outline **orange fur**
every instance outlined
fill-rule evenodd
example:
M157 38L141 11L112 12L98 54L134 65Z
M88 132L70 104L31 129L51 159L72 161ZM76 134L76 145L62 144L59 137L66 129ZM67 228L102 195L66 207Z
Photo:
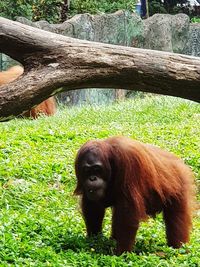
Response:
M30 110L23 113L22 116L27 117L31 117L35 119L41 114L45 115L50 116L55 114L57 109L55 97L51 96L53 97L48 98L38 105ZM23 74L24 70L25 69L21 66L14 66L5 71L0 72L0 85L7 84L13 81Z
M194 181L192 172L189 167L184 164L183 161L171 153L149 144L145 144L125 137L114 137L103 140L90 141L81 147L77 155L75 165L77 180L77 186L75 190L75 194L82 195L82 209L87 228L93 234L100 232L105 208L110 205L113 211L112 226L112 236L117 242L117 255L125 251L131 251L134 243L136 234L140 221L145 219L149 216L154 217L158 212L163 212L166 229L166 233L168 245L178 248L184 243L188 242L192 223L192 213L194 201ZM83 175L81 167L86 160L87 155L95 155L98 159L97 163L104 167L104 174L106 169L111 169L111 174L103 181L109 181L105 194L102 200L94 202L88 200L83 189L85 178Z
M24 68L20 66L14 66L5 71L0 72L0 85L7 84L13 81L23 74L24 70Z
M35 119L38 118L39 115L43 115L50 116L55 114L56 112L56 104L55 97L51 97L49 98L38 105L36 107L31 109L30 111L23 113L23 116L27 117L31 117Z

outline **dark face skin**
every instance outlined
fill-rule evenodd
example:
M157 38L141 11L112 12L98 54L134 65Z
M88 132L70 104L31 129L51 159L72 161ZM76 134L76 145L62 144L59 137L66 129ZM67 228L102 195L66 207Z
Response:
M105 168L99 155L94 151L88 151L90 152L86 152L80 165L82 177L82 182L83 190L89 200L94 201L100 201L104 199L105 197L107 187L109 179L110 179L110 171Z

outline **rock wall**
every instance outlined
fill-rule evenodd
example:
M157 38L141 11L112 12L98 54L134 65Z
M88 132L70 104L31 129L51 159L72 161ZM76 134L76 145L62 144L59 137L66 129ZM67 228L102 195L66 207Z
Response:
M22 23L60 34L76 38L125 46L129 46L166 51L191 55L198 56L200 55L200 24L190 24L188 15L182 14L173 15L165 14L157 14L147 19L143 20L136 14L124 11L118 11L117 13L111 14L96 15L84 14L77 15L61 24L50 24L46 21L32 22L24 18L18 18L17 20ZM123 96L121 92L119 93L112 89L108 90L102 89L86 89L84 90L80 90L61 93L60 98L63 102L79 104L84 103L97 103L99 104L113 101L117 95Z
M172 15L161 14L157 14L145 20L144 21L145 29L143 33L144 37L143 48L152 49L171 52L179 53L183 53L184 48L186 44L188 37L189 29L190 25L188 16L184 14Z
M196 24L191 24L189 30L186 42L186 45L184 46L183 53L184 54L200 57L200 23L194 23Z

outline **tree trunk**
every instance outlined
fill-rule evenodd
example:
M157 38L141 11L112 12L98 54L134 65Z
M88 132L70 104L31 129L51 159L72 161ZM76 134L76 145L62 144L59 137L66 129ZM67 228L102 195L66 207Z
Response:
M17 80L7 85L1 86L0 91L0 120L2 121L18 115L60 91L65 90L65 91L84 88L121 88L168 95L176 96L200 102L200 59L195 57L164 52L126 47L93 42L85 41L67 37L35 28L0 17L0 51L8 55L14 59L22 63L25 68L25 74ZM64 89L60 88L64 85Z

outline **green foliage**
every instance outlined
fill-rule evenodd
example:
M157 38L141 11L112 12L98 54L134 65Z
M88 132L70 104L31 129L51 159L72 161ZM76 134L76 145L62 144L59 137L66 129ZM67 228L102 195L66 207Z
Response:
M200 23L200 17L193 17L191 20L192 23Z
M71 2L71 6L70 10L71 14L89 13L93 14L100 13L111 13L116 11L122 9L133 11L134 10L135 2L137 1L133 0L126 0L128 1L121 0L117 1L111 0L93 0L95 1L87 0L75 0Z
M85 239L85 226L80 213L78 199L72 195L75 187L74 160L76 152L83 143L90 139L103 138L114 135L126 135L144 142L155 144L180 156L190 165L196 174L197 180L200 181L199 142L200 131L198 122L200 114L200 105L193 102L169 97L146 97L142 99L131 99L125 102L118 103L108 106L95 106L75 107L68 109L61 108L54 117L41 117L37 120L18 119L0 124L0 210L0 266L32 266L41 267L45 266L88 267L111 266L116 267L141 266L145 267L160 266L166 266L175 267L182 266L198 267L200 255L200 218L196 216L190 243L177 250L167 247L166 243L162 216L158 216L155 220L151 219L140 225L134 252L117 257L112 255L115 244L109 240L111 212L107 211L104 228L104 236L93 239Z
M164 14L167 13L166 9L164 7L163 3L159 1L155 0L151 0L150 2L149 0L149 15L151 16L156 13L160 13Z
M156 13L163 13L176 14L182 12L183 12L183 4L187 4L188 2L188 0L150 0L148 1L149 5L149 14L152 15Z
M32 21L36 21L44 19L52 23L59 22L61 19L62 7L65 1L61 0L0 0L0 16L6 17L14 20L18 16L22 16L27 18ZM134 7L135 0L130 0L126 1L122 0L117 1L111 0L98 0L93 1L89 0L71 0L70 3L69 17L70 16L80 13L89 13L94 14L103 12L104 13L108 12L109 13L116 11L120 9L125 9L133 11Z
M59 20L60 16L60 8L63 1L61 0L1 0L0 5L0 16L6 17L11 19L15 19L18 16L22 16L33 21L42 20L40 19L45 19L50 22L55 22Z

